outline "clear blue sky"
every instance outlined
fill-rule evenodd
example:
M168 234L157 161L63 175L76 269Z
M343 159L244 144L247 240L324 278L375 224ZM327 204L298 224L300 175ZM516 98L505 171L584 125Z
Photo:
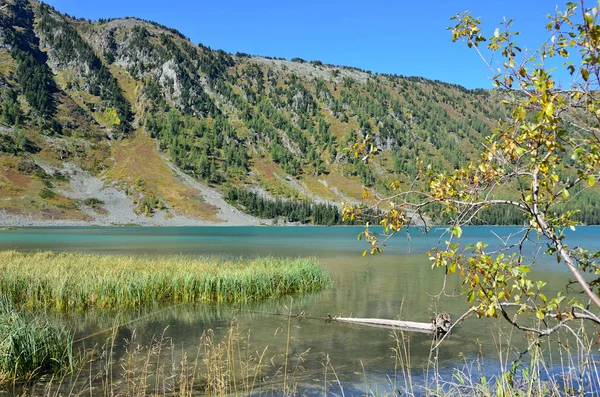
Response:
M521 43L523 47L534 48L549 36L544 28L547 14L554 12L557 4L563 9L565 3L554 0L463 0L445 1L439 0L419 1L389 0L385 1L333 0L220 0L214 1L168 0L46 0L60 11L74 16L92 19L131 16L152 20L179 30L194 42L233 53L238 51L253 54L290 58L297 57L340 65L348 65L379 72L425 77L463 85L469 88L490 88L490 73L473 50L468 50L464 44L452 43L447 28L450 24L449 18L457 12L472 10L472 15L483 18L485 31L490 34L505 16L515 19L515 28L522 33Z

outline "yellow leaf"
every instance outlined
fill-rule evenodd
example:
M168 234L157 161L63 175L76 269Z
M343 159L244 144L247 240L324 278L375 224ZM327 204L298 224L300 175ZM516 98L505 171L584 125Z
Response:
M553 110L553 105L554 104L550 103L546 106L545 111L545 112L548 117L552 116Z
M451 273L455 273L456 271L457 264L456 262L452 262L448 267L448 272Z
M107 107L104 112L104 116L107 122L111 125L118 125L122 122L121 121L118 114L116 109L111 107Z
M584 80L584 81L588 81L589 77L589 71L586 69L581 69L581 74Z
M592 187L595 185L595 177L593 175L589 175L591 176L588 176L588 180L587 181L589 186Z

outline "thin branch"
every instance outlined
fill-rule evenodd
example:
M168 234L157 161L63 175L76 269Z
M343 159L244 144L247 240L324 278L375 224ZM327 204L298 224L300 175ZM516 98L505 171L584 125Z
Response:
M475 308L471 308L466 312L452 324L450 328L439 340L436 344L430 351L432 351L432 352L437 349L444 340L451 332L457 324L463 321L469 317L475 312Z
M583 319L592 321L598 324L600 324L600 318L588 310L581 306L577 305L576 305L572 308L571 312L574 317L578 319ZM578 313L574 310L577 309L583 312L584 313Z
M504 308L506 306L513 306L517 304L500 304L500 309L503 317L512 325L516 328L522 331L526 331L531 332L540 336L548 336L555 332L566 323L572 320L566 319L568 318L563 319L557 323L554 327L545 329L540 329L529 327L524 326L519 324L514 320L510 317Z
M595 305L600 309L600 298L591 289L589 285L579 270L573 259L563 244L561 240L546 221L544 217L540 212L538 208L538 196L539 192L538 175L537 170L533 174L532 182L533 214L542 232L552 243L562 259L564 260L572 274L579 283L586 294Z

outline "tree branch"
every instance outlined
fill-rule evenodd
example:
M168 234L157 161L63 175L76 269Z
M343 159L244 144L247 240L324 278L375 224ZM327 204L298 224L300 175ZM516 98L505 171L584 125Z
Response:
M533 210L533 214L542 232L552 243L562 259L564 260L571 272L586 294L595 305L600 309L600 298L591 289L589 285L580 272L572 257L571 257L559 238L554 231L546 221L544 217L540 212L538 206L538 196L539 192L538 175L538 169L533 173L532 184Z

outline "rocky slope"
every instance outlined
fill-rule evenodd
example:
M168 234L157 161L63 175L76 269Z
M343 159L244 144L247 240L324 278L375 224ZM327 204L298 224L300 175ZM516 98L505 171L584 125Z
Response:
M356 69L294 59L287 60L228 53L193 44L178 31L134 18L92 21L71 18L36 0L3 0L0 9L0 224L51 222L62 224L123 224L162 225L271 223L241 213L241 209L268 217L271 212L239 202L228 203L223 199L232 188L244 189L268 200L259 205L275 206L277 201L313 202L297 221L309 224L343 201L362 202L364 186L385 193L388 182L399 177L405 181L415 175L417 159L424 159L441 170L459 167L477 154L483 138L505 111L487 90L467 90L459 86L412 77L378 75ZM351 145L370 133L382 150L370 168L353 156Z

